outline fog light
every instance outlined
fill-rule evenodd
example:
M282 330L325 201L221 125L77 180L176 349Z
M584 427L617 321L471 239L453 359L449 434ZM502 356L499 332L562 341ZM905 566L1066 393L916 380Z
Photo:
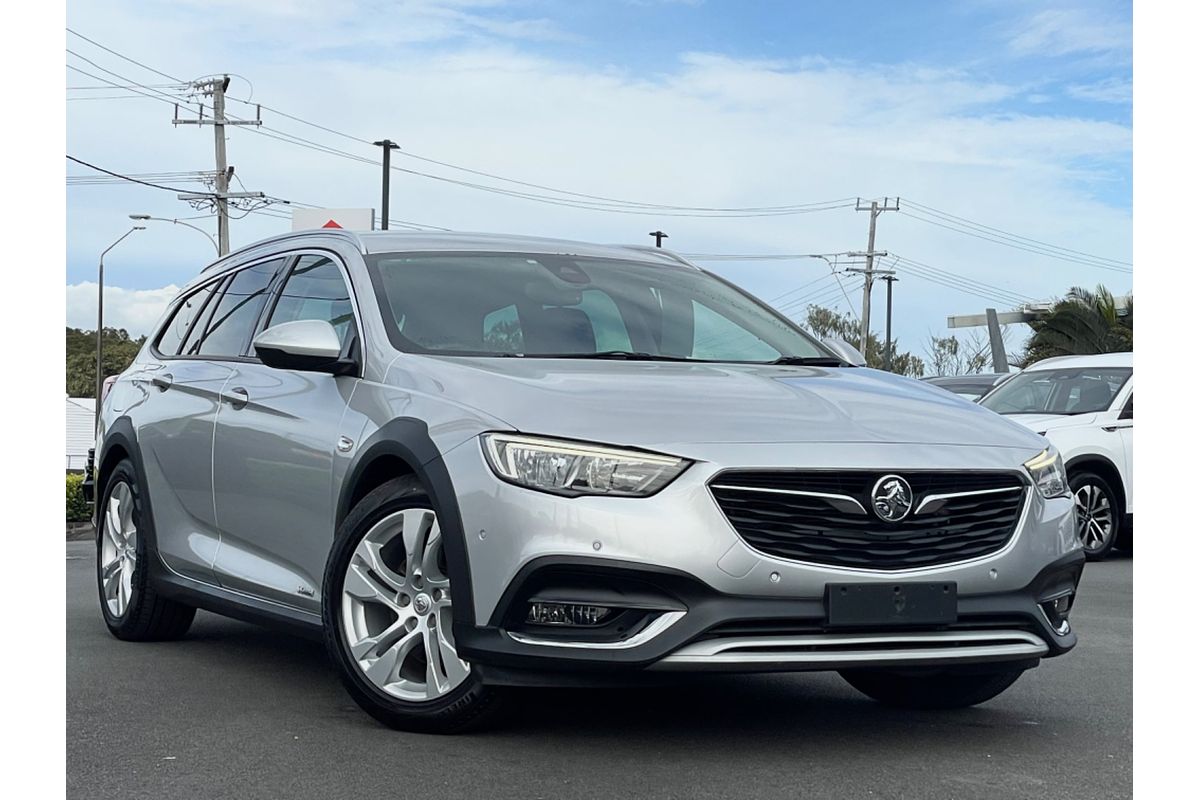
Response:
M611 608L590 605L537 602L532 602L525 622L536 624L572 626L593 626L599 624L611 614Z
M1051 626L1058 635L1065 635L1070 632L1068 617L1073 604L1074 592L1069 592L1053 598L1043 601L1039 605Z

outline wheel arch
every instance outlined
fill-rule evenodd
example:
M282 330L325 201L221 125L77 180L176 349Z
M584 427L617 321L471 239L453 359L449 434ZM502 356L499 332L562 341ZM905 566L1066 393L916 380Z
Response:
M1119 470L1111 460L1101 455L1095 454L1081 454L1070 459L1065 465L1069 479L1072 472L1085 471L1092 472L1105 479L1116 496L1120 507L1119 512L1123 518L1125 514L1126 502L1124 486Z
M336 509L335 528L339 530L354 505L373 489L392 478L412 475L421 482L436 507L448 562L447 566L455 593L453 612L455 623L475 625L473 593L465 536L455 490L438 448L430 436L426 422L413 418L398 418L386 423L365 440L351 463L339 492Z

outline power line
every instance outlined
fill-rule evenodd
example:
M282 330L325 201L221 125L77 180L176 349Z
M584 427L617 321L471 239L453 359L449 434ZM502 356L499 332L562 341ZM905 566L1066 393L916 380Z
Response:
M103 168L67 154L66 158L71 161L105 174L122 180L147 186L153 188L175 192L183 191L183 189L176 187L172 187L140 179L119 173Z
M1012 233L945 212L907 199L905 203L931 215L948 218L967 227L979 228L1008 238L1020 240L1032 244L1100 261L1108 262L1117 265L1133 267L1131 262L1099 256L1081 251L1066 248L1021 235Z
M953 271L941 268L898 254L892 254L902 263L906 263L949 278L963 281L994 292L1011 296L1020 302L1039 302L1037 298L987 283Z
M178 84L187 84L188 82L160 71L109 48L67 27L67 32L91 44L124 60L141 67L162 77L168 78Z

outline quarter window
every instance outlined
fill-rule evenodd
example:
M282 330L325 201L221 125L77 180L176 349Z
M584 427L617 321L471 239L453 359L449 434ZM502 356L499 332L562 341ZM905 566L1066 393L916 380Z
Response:
M187 354L222 356L238 356L243 354L267 299L272 282L284 259L276 259L247 268L235 273L217 304L205 328L204 334L188 347Z
M157 350L165 355L179 355L181 346L191 327L221 281L215 281L194 292L179 305L163 329L156 344Z
M343 346L354 327L353 309L348 288L337 263L328 257L309 255L300 258L285 284L268 323L268 327L288 322L313 319L327 321L333 326Z

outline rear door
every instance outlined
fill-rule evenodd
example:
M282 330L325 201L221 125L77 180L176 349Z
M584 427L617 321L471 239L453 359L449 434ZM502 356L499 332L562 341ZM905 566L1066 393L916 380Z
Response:
M322 574L334 533L333 461L342 420L358 377L269 368L251 356L238 362L225 394L231 401L223 407L218 421L214 447L214 486L222 543L215 567L222 585L245 593L319 613ZM319 319L332 323L346 349L354 346L359 331L345 267L332 253L302 253L294 259L272 307L268 308L258 329L296 320Z
M215 582L212 568L219 540L214 511L212 487L212 442L221 391L233 371L228 365L182 354L203 328L224 279L217 279L194 291L177 304L151 349L158 359L130 377L144 398L134 418L146 481L154 516L157 549L165 563L177 573L209 583Z

